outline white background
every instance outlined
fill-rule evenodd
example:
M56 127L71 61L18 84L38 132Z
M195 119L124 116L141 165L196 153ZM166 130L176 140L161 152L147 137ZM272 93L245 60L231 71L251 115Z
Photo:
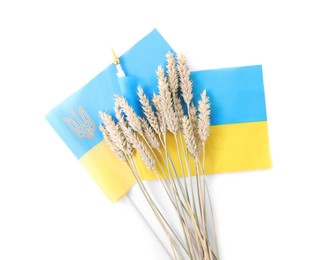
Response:
M262 1L254 0L232 1L139 1L40 1L31 0L27 1L0 1L0 120L1 124L0 199L0 259L42 259L163 259L145 231L145 226L133 212L122 203L111 204L44 119L44 115L55 105L82 86L112 62L109 49L112 45L120 55L156 27L176 51L186 52L192 68L196 70L256 64L263 64L271 149L274 166L272 170L218 175L210 177L215 213L221 260L287 260L321 260L321 254L321 162L320 94L321 50L320 29L321 19L318 1Z

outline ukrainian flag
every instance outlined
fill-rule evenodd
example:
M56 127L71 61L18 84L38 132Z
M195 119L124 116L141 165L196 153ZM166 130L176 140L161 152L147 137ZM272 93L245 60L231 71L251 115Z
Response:
M137 85L141 85L148 96L157 91L157 81L155 72L158 65L165 65L165 54L172 49L156 29L155 29L119 58L126 75L124 78L117 78L117 72L114 65L109 66L86 85L49 112L46 117L48 121L70 149L93 177L104 193L111 201L115 201L124 196L136 182L126 165L120 162L107 147L99 130L100 120L98 116L98 111L105 111L113 115L114 98L115 94L126 97L135 110L140 113L136 92ZM206 144L206 161L205 170L207 174L217 173L264 169L271 167L266 111L262 71L262 66L253 66L211 70L192 72L193 88L195 102L200 98L200 94L205 88L211 102L211 119L210 136ZM135 158L144 179L149 180L155 179L154 175L147 170L139 159Z

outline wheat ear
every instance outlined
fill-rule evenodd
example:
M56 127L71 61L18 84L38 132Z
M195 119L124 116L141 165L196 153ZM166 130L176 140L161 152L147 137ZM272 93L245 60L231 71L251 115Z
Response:
M179 123L179 127L181 127L181 121L184 114L182 106L181 101L178 95L179 85L178 74L176 61L173 53L169 51L166 55L167 61L167 68L168 82L170 90L172 95L175 113L178 118Z
M174 56L175 55L171 52L166 53L167 64L166 68L167 68L168 81L169 87L173 95L176 95L178 91L179 86L178 83L178 75L177 71L176 62Z
M143 119L141 119L141 122L143 130L145 135L144 135L147 141L151 147L152 148L159 150L160 148L160 144L156 136L154 131L153 130L150 125L148 125L147 121Z
M186 144L188 150L191 156L195 159L197 159L199 156L200 151L196 141L193 128L190 120L187 116L183 116L182 122L182 126L183 134Z
M126 116L126 118L128 122L130 127L135 131L139 133L143 133L140 121L140 117L134 112L133 108L129 105L127 101L124 97L120 97L116 96L116 103L117 101L122 111Z
M153 100L152 100L156 110L156 114L158 119L160 130L164 136L167 130L166 123L163 113L164 111L162 109L161 105L160 96L155 94L153 94Z
M198 123L198 131L199 137L204 145L210 133L209 131L210 123L210 102L208 97L206 94L206 90L204 90L201 94L201 100L198 101L198 109L199 113L198 120L197 125Z
M198 149L200 149L201 143L200 136L199 138L198 125L198 119L197 110L193 102L190 103L189 112L189 117L190 121L194 134L196 142Z
M104 125L105 129L107 130L110 137L118 148L123 151L126 149L126 139L124 135L122 133L118 124L116 124L110 115L105 113L106 112L100 112L100 116Z
M128 128L128 124L125 120L120 107L117 101L115 101L115 105L114 109L116 118L118 120L118 124L127 142L126 143L125 152L128 156L132 156L133 152L133 148L128 138L126 133L131 130Z
M142 160L147 168L153 171L156 171L155 161L152 155L149 151L145 144L140 140L136 133L132 132L130 132L128 137L133 146L138 152L139 153Z
M119 125L115 123L111 116L110 115L105 113L106 112L100 112L100 117L104 126L99 129L104 130L102 132L105 139L114 152L115 151L117 155L120 159L124 161L124 156L123 158L122 154L126 155L125 154L128 148L127 147L127 143L126 139L121 130Z
M112 151L121 161L126 162L126 158L124 152L119 149L115 144L110 136L108 132L103 125L100 125L100 130L102 133L104 139Z
M144 93L142 88L140 87L142 86L138 86L137 91L139 98L140 103L143 110L144 114L150 125L154 130L157 134L160 134L160 129L157 118L149 101Z
M179 73L180 81L180 85L182 93L182 96L186 104L189 106L190 102L191 102L193 97L192 88L192 82L190 79L190 75L191 73L188 67L186 58L183 54L179 54L178 57L178 66L177 68Z
M159 66L157 71L158 81L158 85L160 98L160 102L161 108L164 112L163 114L166 122L167 128L168 130L174 134L176 134L179 128L178 119L175 114L175 112L173 108L173 102L166 78L164 74L164 69L160 66Z

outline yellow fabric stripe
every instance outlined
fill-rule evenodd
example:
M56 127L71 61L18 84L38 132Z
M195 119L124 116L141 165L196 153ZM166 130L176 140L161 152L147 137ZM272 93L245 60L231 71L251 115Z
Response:
M207 142L205 171L208 173L216 173L231 172L253 170L267 169L272 167L268 134L268 125L266 121L261 122L234 124L215 126L211 128L211 134Z
M210 136L206 144L206 156L205 171L209 174L215 173L230 172L250 170L266 169L272 167L269 146L267 121L262 122L257 122L211 126L210 131ZM134 178L125 164L121 162L112 153L104 142L101 142L83 156L80 160L81 162L91 174L106 195L111 201L115 201L124 196L135 183ZM139 158L139 155L135 154L135 160L137 167L145 180L154 180L158 178L152 172L147 170L143 163ZM169 135L168 140L169 152L175 165L180 172L180 169L175 140L173 136ZM183 156L184 149L180 149L182 156ZM184 168L186 173L186 166Z
M112 202L116 201L126 194L129 190L136 182L135 178L133 177L126 164L120 161L112 152L104 141L102 141L80 158L80 161L92 176L98 185L104 193Z

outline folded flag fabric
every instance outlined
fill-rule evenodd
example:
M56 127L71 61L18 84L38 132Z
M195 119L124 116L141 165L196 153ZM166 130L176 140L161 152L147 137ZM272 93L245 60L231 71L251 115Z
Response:
M99 110L114 115L114 98L115 94L126 97L137 113L141 114L139 107L136 91L138 85L142 86L147 96L151 96L153 92L157 92L157 80L155 72L159 65L165 66L165 54L172 49L157 30L153 30L119 58L127 77L118 78L116 69L113 64L109 66L86 85L49 112L46 117L48 121L70 149L92 176L105 194L111 201L115 201L125 195L136 182L126 165L118 160L105 143L99 129L100 120L98 114ZM212 110L210 134L206 148L206 161L205 170L207 174L225 172L265 169L271 167L263 81L261 65L253 66L192 72L193 88L195 100L199 99L201 92L206 89L211 102ZM146 169L140 159L136 157L136 162L143 179L148 180L156 179L153 173ZM174 140L168 139L169 146L174 148ZM173 160L177 159L174 155Z

